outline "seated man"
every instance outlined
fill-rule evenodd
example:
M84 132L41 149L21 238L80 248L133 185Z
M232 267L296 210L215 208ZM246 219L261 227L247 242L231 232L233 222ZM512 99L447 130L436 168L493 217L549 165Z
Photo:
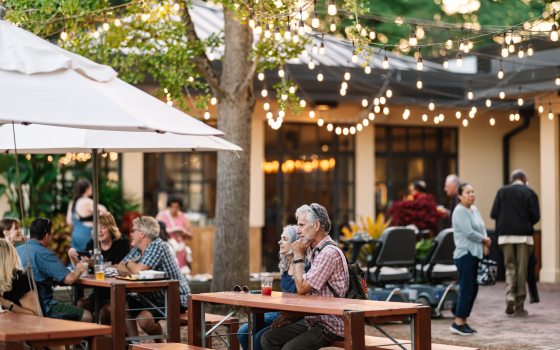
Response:
M185 278L180 272L178 265L167 246L159 237L159 224L154 218L146 216L134 219L130 239L133 248L130 252L118 265L119 274L124 276L138 273L144 270L155 270L165 272L166 277L179 281L180 287L180 307L181 313L187 310L187 298L190 293L190 289ZM141 294L150 301L149 302L137 296L128 298L129 309L147 309L145 310L131 310L131 316L138 318L138 324L148 335L162 335L161 325L156 321L164 316L160 311L153 308L150 302L160 307L165 306L165 295L163 291L150 293ZM128 322L127 325L129 336L136 336L138 332L135 324Z
M302 295L307 294L312 295L334 297L332 290L338 295L343 296L347 293L349 276L346 261L343 254L336 245L331 245L332 240L329 235L331 224L326 209L321 205L314 203L310 205L304 205L297 209L296 214L298 225L298 233L301 238L292 244L294 271L294 278L298 294ZM272 329L264 334L261 339L262 348L266 350L279 349L298 349L317 349L327 346L334 341L343 339L344 333L344 323L342 317L331 315L319 315L317 316L307 316L303 319L292 323L287 322L287 318L279 317L272 325ZM310 270L306 273L304 269L304 258L308 247L311 247Z
M71 272L64 266L55 253L46 247L50 241L52 224L49 219L37 218L30 224L30 239L28 242L29 260L31 264L37 287L43 314L48 317L61 318L91 322L93 319L92 314L88 311L67 303L61 303L53 299L53 283L55 282L70 285L79 279L80 275L88 269L87 265L82 263L76 265L75 270ZM22 266L25 267L28 263L25 244L17 247L17 252L21 260Z

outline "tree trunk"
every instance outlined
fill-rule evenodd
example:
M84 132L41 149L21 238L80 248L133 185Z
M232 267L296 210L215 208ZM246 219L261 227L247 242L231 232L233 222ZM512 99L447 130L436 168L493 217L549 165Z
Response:
M253 92L252 76L247 84L243 84L249 75L253 75L251 55L252 45L252 34L248 26L242 24L226 10L224 15L225 19L225 49L220 84L223 95L219 97L218 112L218 128L224 132L228 140L242 147L243 151L238 154L230 152L218 152L216 214L216 232L214 244L214 257L212 291L230 290L236 284L246 285L249 278L249 208L250 174L251 122L255 103Z

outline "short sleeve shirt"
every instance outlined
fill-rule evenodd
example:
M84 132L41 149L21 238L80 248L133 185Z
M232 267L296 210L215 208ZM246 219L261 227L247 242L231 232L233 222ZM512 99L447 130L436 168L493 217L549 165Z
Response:
M30 239L28 243L29 259L37 285L39 297L44 313L48 315L49 306L58 303L53 297L53 286L54 282L61 283L70 272L62 263L55 253L49 249L45 247L38 241L34 239ZM25 267L28 263L25 245L21 245L16 248L17 252L20 257L22 265Z
M344 296L348 288L348 269L345 261L342 257L343 255L338 247L331 245L324 246L325 243L332 240L329 235L311 251L311 267L309 271L303 275L303 279L312 287L311 295L335 297L327 286L327 281L339 296ZM318 323L327 326L333 334L344 337L344 323L342 317L331 315L306 316L305 318L309 326Z
M151 242L143 253L138 248L133 248L127 256L122 260L125 262L140 257L139 263L148 266L150 269L165 272L167 278L179 281L180 287L180 303L182 307L186 308L188 295L190 294L190 288L185 278L180 272L178 265L167 246L160 238L158 238ZM146 296L156 304L163 305L165 301L165 294L162 290L157 292L146 293Z

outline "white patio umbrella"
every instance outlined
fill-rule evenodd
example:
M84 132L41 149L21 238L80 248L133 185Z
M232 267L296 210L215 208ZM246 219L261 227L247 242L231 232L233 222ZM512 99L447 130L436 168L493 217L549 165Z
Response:
M98 152L175 152L198 151L243 151L240 147L217 136L166 134L139 132L96 130L74 128L43 125L21 125L9 124L0 126L0 152L7 153L16 152L39 154L58 154L78 152L92 152L93 176L92 184L94 191L94 221L93 226L94 247L98 247L98 238L97 234L98 216L97 206L98 202Z
M170 106L147 93L117 78L117 74L111 67L98 64L81 56L74 54L48 42L23 29L17 27L2 19L0 9L0 93L2 97L0 105L0 123L29 123L97 129L136 131L153 131L195 135L223 135L222 132Z

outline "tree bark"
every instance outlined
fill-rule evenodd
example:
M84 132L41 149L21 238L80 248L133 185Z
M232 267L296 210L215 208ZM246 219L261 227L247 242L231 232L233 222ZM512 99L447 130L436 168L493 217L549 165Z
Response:
M219 152L217 169L216 230L214 245L214 255L212 291L230 290L236 284L246 285L249 278L249 211L251 124L255 101L252 78L245 85L248 75L254 75L253 63L251 58L252 44L252 32L246 24L242 24L229 12L225 10L225 49L219 89L224 93L218 104L218 128L224 132L228 140L242 147L243 151L238 154L230 152Z

